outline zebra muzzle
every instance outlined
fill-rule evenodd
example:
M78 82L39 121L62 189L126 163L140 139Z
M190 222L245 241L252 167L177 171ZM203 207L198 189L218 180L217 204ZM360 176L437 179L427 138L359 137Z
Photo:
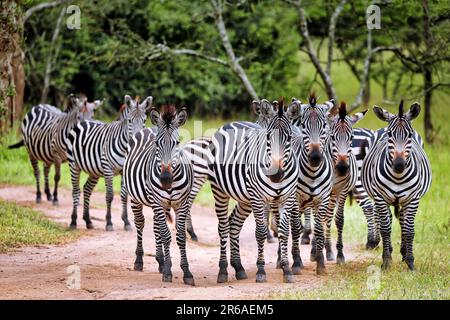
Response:
M336 171L339 176L345 176L347 174L349 167L349 165L344 161L339 161L336 166Z
M403 158L399 157L398 157L393 160L393 164L392 167L395 173L399 174L403 172L405 168L406 164L406 162Z
M169 165L161 165L161 173L159 177L159 179L163 189L166 190L170 189L172 186L173 180L173 176L171 170L171 166Z
M266 176L274 183L278 183L283 179L285 170L284 169L282 165L282 161L277 161L275 165L273 163L266 172Z
M311 166L316 167L320 165L323 157L322 153L318 149L314 149L309 153L308 158Z

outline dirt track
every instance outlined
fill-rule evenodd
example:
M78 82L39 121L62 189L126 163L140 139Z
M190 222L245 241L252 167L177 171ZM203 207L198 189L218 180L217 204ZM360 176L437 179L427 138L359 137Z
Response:
M266 261L267 283L261 284L255 283L257 245L254 235L254 220L252 216L246 221L241 236L242 261L249 278L241 281L235 280L233 267L228 267L229 282L225 284L216 284L219 252L217 229L217 219L213 209L194 205L192 215L199 242L189 241L187 247L191 271L195 277L196 287L190 287L183 284L181 270L179 266L179 251L176 245L174 225L171 226L172 236L173 283L163 283L157 269L157 262L153 256L155 248L152 227L152 214L149 208L145 208L146 224L144 232L144 272L133 271L134 254L136 241L135 231L124 231L120 215L120 197L116 195L113 204L113 221L115 230L111 232L104 231L105 197L103 193L95 192L92 197L90 210L96 230L87 230L79 214L78 227L83 230L83 235L78 241L64 245L56 246L24 247L0 255L0 299L259 299L279 291L295 290L317 286L324 280L326 276L316 277L315 272L315 264L309 261L309 246L302 246L301 254L305 267L302 275L296 276L296 282L292 284L282 284L282 271L275 269L277 243L266 244ZM60 189L60 204L57 208L46 202L34 204L35 193L32 187L5 186L0 189L0 198L31 207L42 212L52 220L67 226L70 219L71 209L71 195L69 190ZM79 266L81 274L81 289L71 289L67 287L67 268L70 264ZM347 259L355 259L357 254L347 245L345 252ZM333 273L334 263L330 262L327 266L329 275ZM129 209L131 222L133 215Z

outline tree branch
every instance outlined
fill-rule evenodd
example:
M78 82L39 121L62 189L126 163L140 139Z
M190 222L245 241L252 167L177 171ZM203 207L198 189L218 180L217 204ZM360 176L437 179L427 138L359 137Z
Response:
M228 64L232 70L239 78L248 92L252 99L259 100L259 98L244 70L241 66L238 58L236 58L234 51L229 39L225 26L222 14L223 10L223 4L221 0L211 0L211 4L213 11L214 17L218 31L229 60Z
M333 48L335 39L335 35L337 20L342 11L345 4L346 4L347 0L341 0L339 4L335 9L330 19L328 35L328 58L326 68L326 72L330 77L331 73L331 67L333 56Z
M44 2L30 8L25 12L23 19L23 23L25 23L30 16L36 12L39 11L57 6L64 3L68 1L69 0L55 0L57 1L49 2Z

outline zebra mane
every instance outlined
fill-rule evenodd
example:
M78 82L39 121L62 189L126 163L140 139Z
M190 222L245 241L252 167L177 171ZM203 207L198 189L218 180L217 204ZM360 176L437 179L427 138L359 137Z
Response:
M404 113L404 103L403 98L400 102L399 108L399 112L398 116L401 117L403 117Z
M283 114L284 110L284 97L280 97L282 98L279 98L277 102L278 108L278 115L280 118Z
M344 121L347 114L346 105L346 104L343 100L340 104L339 109L339 119L343 121L343 119Z
M317 102L317 97L315 92L313 90L309 95L308 99L309 101L310 106L315 106Z
M170 124L174 118L176 114L176 107L173 105L163 105L161 109L161 118L166 124Z

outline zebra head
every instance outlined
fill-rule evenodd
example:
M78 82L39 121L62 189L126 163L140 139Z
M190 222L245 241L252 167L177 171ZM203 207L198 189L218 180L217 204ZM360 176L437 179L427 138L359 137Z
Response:
M291 144L292 130L291 121L293 117L297 117L300 111L300 104L295 103L290 105L285 111L284 101L281 99L270 104L267 100L263 99L261 102L261 113L271 113L271 117L267 124L266 133L267 133L266 148L266 176L274 183L278 183L283 179L285 171L291 159L292 154L291 149Z
M417 102L411 105L410 110L404 114L403 99L399 106L399 111L398 115L392 114L385 110L377 106L374 106L374 111L377 117L382 120L388 122L388 125L386 129L386 133L388 137L387 152L388 150L387 164L391 166L395 173L400 174L402 173L409 162L410 156L409 158L414 132L415 132L412 126L411 121L419 115L420 111L420 106Z
M336 173L340 176L346 176L350 166L349 158L351 154L351 147L353 136L353 125L355 124L364 117L368 110L352 115L348 115L345 102L341 102L337 116L329 114L329 118L331 125L331 153Z
M308 104L302 108L301 123L301 131L303 139L303 145L305 149L309 163L313 167L318 167L321 163L327 150L330 134L330 129L327 117L329 110L333 107L334 103L333 99L322 104L317 104L317 98L313 92L309 97L309 104Z
M186 108L182 108L178 113L174 105L164 105L160 113L157 109L152 108L150 115L151 121L153 125L157 126L157 131L155 140L157 165L160 171L159 178L161 185L164 190L168 190L172 187L173 177L173 172L177 164L177 156L179 153L179 146L180 140L178 128L186 122L187 116L187 112Z
M70 94L68 104L65 112L69 113L76 112L78 121L89 120L93 118L94 114L94 110L101 106L105 100L101 101L97 100L91 103L87 101L87 97L83 94L78 95Z
M146 111L151 108L153 99L152 96L148 96L145 100L141 102L139 97L137 97L133 100L129 95L125 95L125 104L121 108L121 119L127 121L127 124L129 137L131 137L136 133L141 130L145 127L146 115Z

